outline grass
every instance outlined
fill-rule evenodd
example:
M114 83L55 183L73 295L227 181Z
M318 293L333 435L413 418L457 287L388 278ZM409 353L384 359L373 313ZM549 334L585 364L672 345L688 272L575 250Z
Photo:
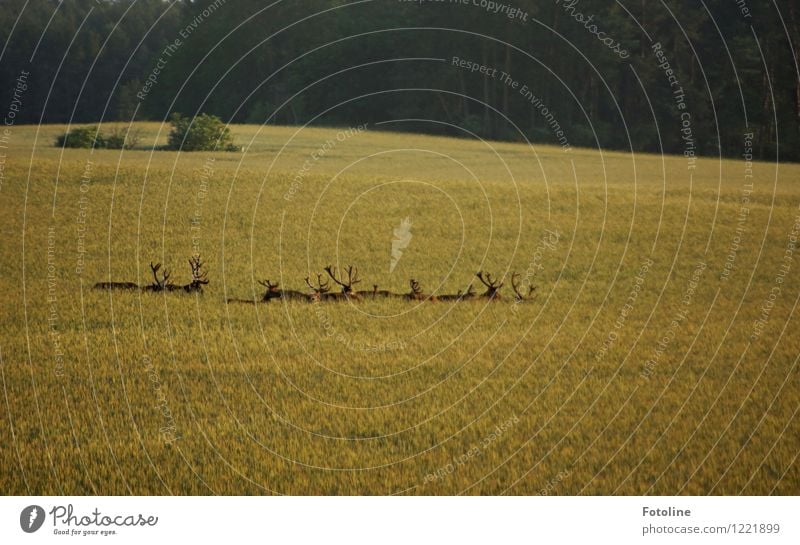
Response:
M244 153L58 150L51 143L65 126L13 127L3 161L0 372L3 387L0 489L7 494L267 494L797 494L800 490L798 406L798 254L787 251L800 210L800 166L754 163L748 215L739 223L746 169L744 161L701 159L691 172L684 158L473 141L381 132L379 126L347 135L338 129L236 126L231 131ZM487 270L498 276L531 270L537 296L532 302L413 303L396 300L309 304L226 305L226 297L255 298L262 292L256 280L269 278L285 288L304 289L303 278L329 264L358 266L364 288L408 292L408 278L417 278L427 292L454 293L474 280L475 270ZM189 283L188 257L199 251L207 262L211 283L202 295L105 292L90 289L98 280L149 282L149 261L162 261L178 283ZM410 243L390 274L392 232L406 216L412 221ZM144 146L166 143L167 127L141 123Z

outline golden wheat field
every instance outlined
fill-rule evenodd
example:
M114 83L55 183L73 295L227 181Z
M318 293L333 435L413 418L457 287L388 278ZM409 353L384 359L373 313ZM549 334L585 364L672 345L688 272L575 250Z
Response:
M800 488L798 254L795 244L800 227L800 166L700 158L693 167L685 158L443 138L381 131L380 125L346 129L232 126L239 153L178 153L143 149L166 140L167 127L142 123L141 151L63 150L52 145L65 126L14 127L5 143L0 194L2 222L0 373L2 384L0 489L7 494L796 494ZM262 279L299 291L327 265L357 267L362 280L356 289L407 293L413 277L427 294L454 294L471 284L481 293L477 270L505 279L501 300L415 301L396 299L326 302L225 303L227 298L259 299ZM150 262L161 262L177 285L191 280L187 259L198 252L206 263L210 282L202 293L93 290L96 281L151 282ZM510 278L516 270L535 296L521 303L514 301Z

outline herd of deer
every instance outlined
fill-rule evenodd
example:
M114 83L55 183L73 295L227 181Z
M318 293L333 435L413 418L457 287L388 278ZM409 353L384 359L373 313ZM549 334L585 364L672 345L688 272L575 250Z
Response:
M170 280L171 272L164 268L162 271L161 263L153 264L151 261L150 266L153 276L153 281L151 284L141 287L137 284L132 282L100 282L95 284L94 288L101 289L138 290L153 292L174 291L182 290L188 293L203 291L203 286L208 284L207 272L203 270L203 264L199 256L194 256L188 260L192 275L192 279L190 283L185 285L176 285Z
M279 284L264 280L257 282L266 289L260 301L230 298L226 302L250 304L270 301L274 299L293 300L308 302L388 298L396 298L408 301L458 301L479 298L494 300L501 299L500 289L504 286L504 281L493 279L490 274L479 271L476 276L487 289L483 294L477 294L471 283L465 292L459 291L455 294L433 295L424 293L418 281L411 279L410 284L411 291L407 293L397 293L378 289L378 285L373 285L373 290L357 291L353 287L361 281L357 270L351 265L345 269L346 275L338 274L336 268L329 265L323 269L328 277L321 273L316 274L316 282L312 282L309 276L304 279L311 292L280 289ZM170 272L166 269L161 270L161 263L150 264L154 282L142 288L133 282L101 282L94 285L98 289L110 289L139 290L157 292L182 290L189 293L203 291L203 286L209 283L200 256L193 256L189 261L192 274L191 283L184 285L175 285L170 280ZM514 293L513 300L519 302L531 299L536 288L529 285L525 294L520 291L519 274L515 272L510 279ZM330 280L340 287L339 291L331 292Z

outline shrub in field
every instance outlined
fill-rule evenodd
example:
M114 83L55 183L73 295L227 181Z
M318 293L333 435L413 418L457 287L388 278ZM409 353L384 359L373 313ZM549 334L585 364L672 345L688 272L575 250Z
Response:
M139 131L135 131L131 132L130 127L125 129L120 128L116 128L108 135L104 136L99 130L97 126L90 126L75 128L57 137L55 144L57 147L74 148L83 148L132 149L140 142L140 135Z
M97 126L90 126L86 127L80 127L74 128L56 138L56 147L73 148L101 148L105 147L105 141L103 136L101 135Z
M173 126L169 135L167 149L187 151L215 151L219 150L230 151L236 151L230 131L224 123L216 116L204 114L191 118L175 113L169 118Z
M125 128L127 129L116 128L108 135L104 139L104 147L108 149L132 149L138 145L141 138L141 135L139 131L131 131L131 127Z
M105 147L112 149L121 149L125 148L125 134L120 132L119 130L115 130L114 132L105 138Z

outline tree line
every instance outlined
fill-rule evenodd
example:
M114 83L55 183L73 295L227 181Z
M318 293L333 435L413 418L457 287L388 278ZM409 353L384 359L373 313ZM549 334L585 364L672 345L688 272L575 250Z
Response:
M173 113L215 115L230 123L348 125L368 123L385 129L509 140L683 154L741 156L747 140L755 158L800 160L800 83L797 66L800 20L796 0L757 3L752 0L619 0L285 0L274 3L255 0L4 0L0 6L2 107L5 111L19 93L15 81L25 72L27 85L14 118L15 124L147 120L165 120Z

